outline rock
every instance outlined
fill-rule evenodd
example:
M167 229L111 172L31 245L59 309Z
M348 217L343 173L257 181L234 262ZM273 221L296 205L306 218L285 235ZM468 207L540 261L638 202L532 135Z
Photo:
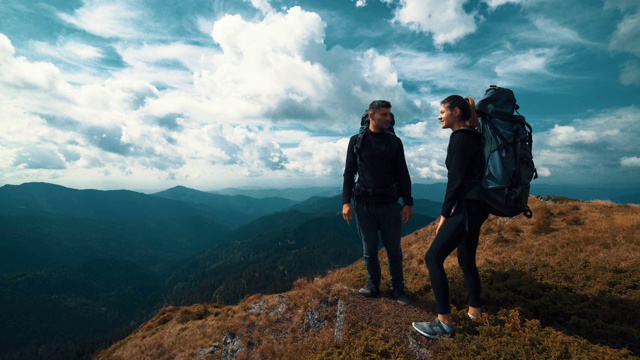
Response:
M346 308L343 301L339 299L337 306L337 313L335 330L334 334L335 342L340 342L343 338L344 329L343 329L346 310Z
M223 334L223 342L222 355L221 360L235 360L238 355L243 351L244 347L240 338L234 333L230 333L225 331Z

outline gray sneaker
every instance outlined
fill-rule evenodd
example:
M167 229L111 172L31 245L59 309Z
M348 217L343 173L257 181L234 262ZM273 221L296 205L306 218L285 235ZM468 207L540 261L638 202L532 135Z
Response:
M359 294L360 294L366 297L374 297L378 295L379 293L379 287L375 285L370 283L364 287L359 290Z
M400 304L404 306L410 305L410 301L406 295L404 289L394 289L393 294L394 299Z
M429 322L413 322L412 325L415 330L421 334L432 339L449 339L454 337L455 333L454 328L449 331L445 330L442 323L437 319L435 321Z

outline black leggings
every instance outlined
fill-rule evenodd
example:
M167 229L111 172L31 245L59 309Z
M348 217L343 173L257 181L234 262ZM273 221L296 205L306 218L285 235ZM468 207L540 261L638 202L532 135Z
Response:
M462 206L456 206L452 215L446 220L436 236L425 256L425 260L430 276L436 302L436 306L438 314L446 315L451 313L448 281L443 265L446 258L457 248L458 252L458 262L463 272L465 285L468 293L469 306L480 307L481 303L480 295L481 291L481 282L476 263L476 256L481 226L488 217L488 213L480 203L468 200L465 205L468 216L468 223L465 222L465 212Z

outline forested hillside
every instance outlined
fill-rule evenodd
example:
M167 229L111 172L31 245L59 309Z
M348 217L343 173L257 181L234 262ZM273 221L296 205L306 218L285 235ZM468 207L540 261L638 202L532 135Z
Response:
M350 264L361 256L361 247L354 223L350 227L337 215L340 209L339 198L313 198L297 207L295 202L278 198L253 199L240 196L215 195L180 187L149 195L128 191L77 190L44 183L0 187L0 359L85 359L99 347L103 347L125 336L142 322L148 320L161 306L205 302L232 304L250 294L286 291L299 277L316 276ZM427 212L440 207L437 203L417 200L414 220L404 228L405 233L424 226L435 218ZM226 212L227 218L216 215Z

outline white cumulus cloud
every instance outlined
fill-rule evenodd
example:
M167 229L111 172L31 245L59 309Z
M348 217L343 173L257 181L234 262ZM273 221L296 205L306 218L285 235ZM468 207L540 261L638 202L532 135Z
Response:
M288 102L297 103L303 106L316 106L331 85L331 79L326 70L318 61L310 60L314 54L324 51L324 24L317 14L305 12L297 6L284 13L269 13L262 22L255 23L246 21L238 15L227 15L215 23L212 33L213 40L221 46L222 53L215 57L211 65L196 74L195 81L195 88L219 106L231 106L237 117L252 117L278 108Z
M476 31L477 27L475 18L476 12L467 13L463 7L467 0L401 0L400 5L395 12L393 21L401 24L415 31L432 34L434 44L438 46L449 43L454 43L467 35Z

